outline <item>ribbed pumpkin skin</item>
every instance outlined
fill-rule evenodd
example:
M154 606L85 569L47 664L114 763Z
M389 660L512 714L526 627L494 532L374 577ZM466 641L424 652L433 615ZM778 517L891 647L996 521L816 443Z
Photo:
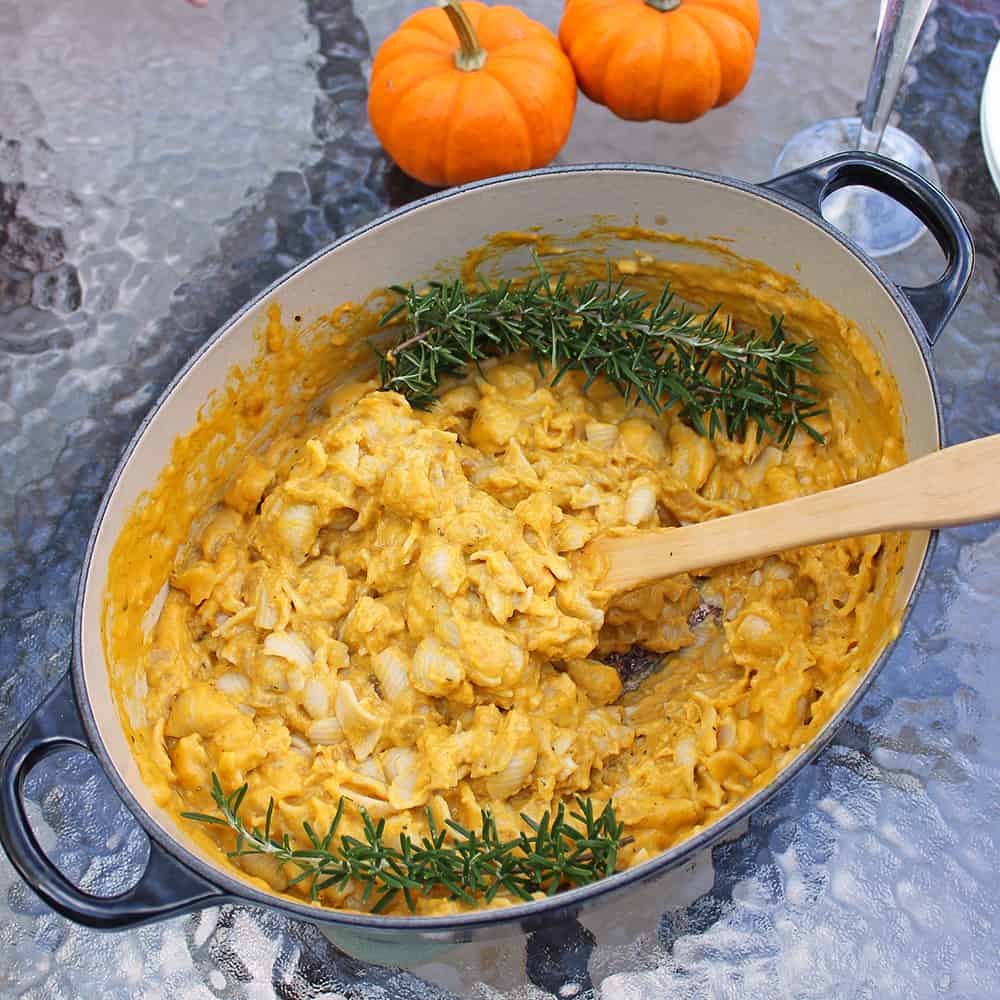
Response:
M453 60L459 42L445 12L439 8L422 10L408 19L381 45L373 64L368 103L370 121L379 140L403 171L431 186L447 186L548 164L565 144L572 122L578 88L571 64L551 32L516 9L505 6L492 7L470 0L462 5L488 57L480 70L460 70Z
M655 119L670 122L688 122L733 99L745 87L752 71L760 22L757 0L683 0L674 11L661 12L642 0L566 0L559 39L570 57L581 88L590 99L604 105L621 118L640 121Z

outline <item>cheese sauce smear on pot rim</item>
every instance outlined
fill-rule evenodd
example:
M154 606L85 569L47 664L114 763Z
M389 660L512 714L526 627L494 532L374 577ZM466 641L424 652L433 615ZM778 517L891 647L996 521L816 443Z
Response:
M486 363L481 373L442 392L438 406L424 413L365 378L349 379L310 411L322 387L361 362L356 340L371 330L371 310L346 311L318 325L311 347L272 311L258 372L237 372L226 396L207 407L196 429L175 444L172 462L124 528L111 559L104 631L112 682L143 778L164 809L213 813L212 774L228 791L249 783L241 814L247 826L261 826L273 798L272 832L304 847L303 822L323 832L345 798L341 833L361 834L361 810L385 822L385 841L427 833L427 813L477 829L488 805L504 838L523 830L522 812L534 817L580 795L612 804L630 842L619 852L618 867L639 864L703 828L770 781L834 714L898 626L892 611L904 536L876 535L818 546L692 576L677 576L612 599L598 584L601 567L583 553L587 542L608 528L668 526L716 517L865 478L904 462L898 393L867 341L849 322L758 264L739 271L645 260L620 266L640 288L670 281L692 301L722 301L735 317L760 327L767 312L784 313L791 335L816 339L828 370L818 377L829 413L814 420L824 445L800 432L784 451L765 441L702 438L675 415L627 405L611 387L569 375L554 387L525 356ZM308 899L308 884L289 885L296 872L266 856L226 860L259 886ZM667 657L664 667L630 691L604 661L638 644ZM179 820L188 836L218 859L235 846L232 831ZM368 909L356 883L322 890L318 902L335 908ZM450 913L470 908L442 891L415 898L419 915ZM299 410L270 427L264 414L283 395L299 398ZM490 905L518 902L502 890ZM388 912L410 912L400 897ZM307 368L314 376L291 392Z

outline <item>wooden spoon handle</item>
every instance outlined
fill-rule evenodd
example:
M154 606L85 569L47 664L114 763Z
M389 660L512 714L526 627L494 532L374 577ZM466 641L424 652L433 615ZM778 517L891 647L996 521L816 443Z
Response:
M673 574L711 568L805 546L843 538L888 531L942 527L1000 518L1000 433L944 449L877 476L837 488L726 517L678 528L669 528L595 539L590 547L611 560L604 584L619 592Z

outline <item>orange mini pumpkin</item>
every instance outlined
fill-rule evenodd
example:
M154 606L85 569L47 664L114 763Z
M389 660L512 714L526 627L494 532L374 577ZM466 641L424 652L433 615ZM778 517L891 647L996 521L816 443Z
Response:
M744 88L752 72L760 20L757 0L566 0L559 37L572 62L581 88L590 99L605 105L619 117L631 120L691 121L733 99Z
M473 0L460 4L454 0L444 0L443 8L422 10L409 18L381 45L373 64L368 104L369 117L378 139L404 172L432 186L451 185L548 164L561 149L569 133L576 102L576 81L570 62L553 34L518 10L507 6L489 7Z

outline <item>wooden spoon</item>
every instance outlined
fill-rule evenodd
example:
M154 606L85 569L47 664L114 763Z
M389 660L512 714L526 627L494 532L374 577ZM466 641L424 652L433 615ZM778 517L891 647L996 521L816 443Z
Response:
M589 547L610 560L603 584L619 592L671 575L725 565L826 541L889 531L938 528L1000 518L1000 433L941 450L892 470L849 485L725 517L678 528L662 528L619 536L601 536Z

